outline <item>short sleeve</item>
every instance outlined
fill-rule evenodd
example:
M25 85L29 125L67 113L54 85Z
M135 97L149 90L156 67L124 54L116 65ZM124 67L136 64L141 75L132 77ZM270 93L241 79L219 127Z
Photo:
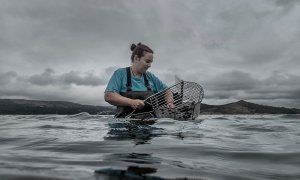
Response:
M122 75L120 70L116 70L110 79L107 85L105 92L112 92L119 93L121 92L122 82Z
M150 75L154 85L156 91L158 92L163 90L167 88L167 85L164 83L158 78L153 74L151 73L148 74Z

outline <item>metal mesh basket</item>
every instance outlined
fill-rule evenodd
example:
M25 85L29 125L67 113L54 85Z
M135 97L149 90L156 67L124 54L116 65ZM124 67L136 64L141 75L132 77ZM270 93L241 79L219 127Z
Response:
M168 88L149 97L144 102L152 106L154 112L146 112L151 114L155 117L162 118L171 118L179 120L183 120L194 119L199 116L201 102L203 98L204 94L203 88L198 84L193 82L182 81ZM166 106L170 101L175 105L171 108ZM140 113L141 114L131 114L134 115L144 115Z

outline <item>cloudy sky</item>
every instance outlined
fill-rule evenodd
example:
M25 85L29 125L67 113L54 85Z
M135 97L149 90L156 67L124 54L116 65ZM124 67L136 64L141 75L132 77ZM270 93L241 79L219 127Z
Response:
M222 104L242 100L268 105L300 108L300 0L209 0L81 0L0 0L0 98L17 98L41 100L60 100L93 105L108 105L103 99L103 92L110 77L115 69L130 65L130 44L140 42L147 44L154 50L154 61L150 71L154 73L168 85L174 84L174 76L176 75L183 79L200 83L205 91L204 103L211 104Z

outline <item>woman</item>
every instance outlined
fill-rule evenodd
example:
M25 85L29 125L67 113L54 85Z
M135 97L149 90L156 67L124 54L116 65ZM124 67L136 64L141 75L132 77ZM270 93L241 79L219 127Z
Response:
M109 82L105 91L105 101L109 103L118 107L117 110L116 117L120 118L125 117L134 111L135 113L148 112L152 111L151 107L145 104L144 100L155 93L163 90L167 88L167 86L153 74L146 70L150 68L153 61L153 50L144 44L138 43L137 45L133 44L131 46L132 55L131 56L132 66L125 68L121 68L115 71ZM173 107L173 100L170 96L169 101L166 101L168 107Z

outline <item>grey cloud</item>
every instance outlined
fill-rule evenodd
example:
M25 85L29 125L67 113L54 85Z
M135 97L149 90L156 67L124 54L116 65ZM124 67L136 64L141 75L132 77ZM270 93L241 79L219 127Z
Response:
M195 81L203 85L206 92L205 100L231 101L235 99L251 99L257 101L264 99L264 103L271 102L288 104L288 100L294 105L293 97L298 100L299 80L299 69L300 27L299 23L300 11L299 1L293 0L263 0L241 1L235 0L221 1L217 0L209 1L191 0L187 1L173 0L162 1L158 0L147 1L139 0L126 1L116 0L112 1L100 0L69 0L64 1L56 0L49 1L31 0L1 0L0 5L0 83L1 95L5 93L29 97L50 98L55 98L55 94L65 94L66 89L72 91L74 87L84 91L94 90L100 87L103 88L116 68L130 66L130 58L129 43L140 41L152 47L155 52L154 62L151 71L169 85L174 84L174 74L186 80ZM81 102L88 102L91 98L82 96ZM78 96L75 91L69 98ZM97 96L102 96L102 88ZM17 87L21 90L15 90L11 87ZM276 69L279 73L273 73ZM45 69L44 73L39 71ZM277 97L282 99L271 99Z
M298 30L292 31L287 28L291 22L294 26L300 28L297 18L291 18L293 15L282 14L274 8L265 7L262 5L258 7L254 0L253 3L244 3L236 2L232 4L232 8L229 8L225 5L223 9L221 8L216 11L217 16L214 16L213 22L216 24L208 24L210 31L204 32L209 40L208 41L204 47L211 49L225 50L226 51L231 52L232 55L236 54L242 63L253 67L256 64L267 65L271 62L282 60L287 53L291 53L291 49L296 46L300 47L292 42L299 42ZM295 49L292 53L298 52ZM213 27L217 25L217 29ZM294 41L296 37L298 40Z
M216 90L214 91L209 89L205 89L204 92L205 94L205 98L212 99L222 99L226 100L232 97L236 97L237 95L237 91L221 90L220 91Z
M283 7L283 13L288 13L294 6L299 5L299 1L297 0L275 0L275 4L280 7Z
M205 101L212 102L221 102L219 104L228 103L233 101L242 100L247 100L256 103L262 103L266 105L280 106L295 107L300 107L300 76L279 71L275 71L268 77L260 79L256 78L253 74L239 71L232 71L227 73L217 74L210 78L206 79L202 81L199 81L200 74L195 73L191 76L191 80L199 83L203 86L205 94L204 103Z
M43 100L51 100L49 101L57 100L64 101L79 102L81 101L77 101L78 97L79 97L80 93L76 94L72 94L74 90L70 89L65 89L58 87L51 88L44 86L35 86L31 84L31 85L24 83L18 83L16 84L10 84L4 88L2 86L0 89L0 98L11 98L22 99Z
M95 86L102 85L106 83L107 82L103 80L99 77L97 77L90 73L85 73L82 77L79 72L71 71L71 72L64 74L57 79L62 79L63 82L67 84L85 85L85 86L89 85L91 86Z
M134 27L134 22L132 18L126 15L130 11L126 9L121 1L116 7L114 2L102 1L88 1L90 2L76 1L43 1L43 4L38 1L14 1L2 3L0 7L1 19L0 27L4 32L0 34L0 46L2 50L1 56L4 61L14 61L15 56L19 55L23 58L23 63L30 63L36 66L49 66L56 62L62 65L66 65L70 62L78 64L83 61L92 63L96 59L112 51L114 45L125 40L128 45L128 40L141 33L138 29ZM130 37L123 35L123 32L132 32Z
M53 69L47 68L43 73L30 76L23 76L14 72L8 72L0 74L0 80L1 84L0 89L0 98L21 98L26 99L49 100L55 100L70 101L79 103L94 104L103 104L103 96L98 94L100 90L104 89L103 85L105 80L101 79L101 76L97 76L91 72L84 73L80 72L70 71L69 73L61 74L57 74ZM5 84L1 83L5 82Z
M82 73L77 71L71 71L67 73L60 75L56 75L54 71L54 70L48 68L41 74L33 75L27 79L29 80L28 81L33 84L42 86L49 85L70 85L72 84L86 86L97 86L102 85L106 83L106 81L100 77L98 77L91 73L87 72L88 73Z
M247 90L246 88L241 95L240 92L241 92L238 88L238 87L231 89L231 91L236 93L233 95L232 93L228 93L228 96L226 97L226 95L221 98L227 98L228 98L232 97L238 99L260 100L264 99L267 100L282 99L293 101L299 101L300 103L300 84L299 82L300 76L292 75L288 74L284 75L276 73L276 74L271 77L262 80L258 80L254 81L254 84L259 84L259 86L250 86ZM223 93L217 92L221 90L219 90L215 92L215 96L218 97L218 95ZM219 88L213 88L209 90L215 91L213 90ZM217 83L216 86L219 86L219 83ZM226 91L225 87L223 91ZM244 82L247 83L247 80ZM244 78L247 79L249 78Z
M16 76L17 78L17 73L13 71L11 71L4 73L0 73L0 85L2 85L2 86L6 84L11 82Z
M298 100L300 103L300 76L279 71L275 71L269 76L265 78L258 78L253 74L236 70L228 72L217 74L211 77L206 76L200 72L195 73L195 72L179 77L185 80L193 81L199 83L203 86L205 94L204 102L208 100L208 101L213 100L213 102L221 101L221 104L239 100L246 100L254 102L261 102L267 105L279 106L278 102L280 102L289 107L293 107L293 106L288 103L289 102L293 103L293 105L297 104L295 107L299 107L297 102ZM171 72L163 74L162 78L166 80L174 81L174 77ZM183 71L180 69L172 69L172 71L177 72Z
M300 83L300 76L292 74L287 73L283 73L279 71L274 71L271 77L265 79L264 82L267 84L275 86L279 85L291 88L292 87L299 87Z
M48 68L48 69L44 70L46 71L41 74L37 75L32 75L32 76L28 78L28 80L30 83L42 86L48 85L55 84L55 83L57 80L57 79L54 74L55 74L54 70Z
M291 6L297 4L299 4L299 1L297 0L275 0L276 4L280 6Z
M251 74L242 72L236 70L234 71L222 74L218 74L211 79L209 79L209 81L208 86L212 88L214 90L225 90L223 91L232 90L247 90L252 89L260 85L260 82L251 77Z
M298 99L300 103L300 76L296 75L283 73L276 71L272 76L262 80L261 83L262 81L263 86L261 86L255 89L249 90L249 94L253 95L253 96L248 98L253 98L258 97L262 99L287 99L294 100Z
M112 75L114 71L118 69L119 68L121 67L115 66L110 66L112 67L108 67L104 69L105 74L108 75Z

